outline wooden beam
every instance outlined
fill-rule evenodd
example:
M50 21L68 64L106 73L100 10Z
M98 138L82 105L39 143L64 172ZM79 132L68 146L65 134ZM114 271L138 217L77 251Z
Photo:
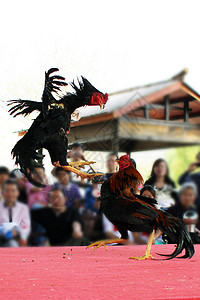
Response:
M148 104L143 107L141 107L133 111L134 112L142 110L147 107L149 109L147 110L156 109L165 109L165 104ZM184 107L180 107L171 105L168 105L168 108L174 110L183 110L184 112ZM192 109L189 109L189 111L192 111Z
M169 95L166 95L164 98L165 113L165 120L167 120L168 121L170 117L169 114Z
M131 122L125 118L121 118L119 121L119 139L130 139L143 140L150 144L152 140L153 141L168 142L191 144L192 143L200 144L199 136L200 132L200 125L188 123L180 123L169 121L158 121L154 120L138 119L132 122Z
M119 127L119 123L118 119L114 119L113 122L113 130L112 145L112 151L117 154L118 154L119 150L119 137L118 133Z
M171 147L176 147L184 145L189 145L200 144L199 135L200 137L200 125L196 124L181 122L183 123L161 120L163 121L148 119L150 120L129 117L129 118L124 116L118 120L118 124L111 122L99 123L72 128L69 135L69 144L78 141L84 144L87 150L94 151L104 151L108 152L112 150L122 152L140 151L144 150L157 149ZM115 132L113 126L118 126L118 135L114 138L113 133ZM118 138L116 139L117 143L113 146L113 139Z
M195 99L199 101L200 101L200 95L185 83L183 82L181 82L181 89L191 96Z
M91 124L98 123L104 121L104 122L110 120L114 118L113 113L104 113L100 114L87 117L85 117L81 118L78 122L72 122L70 126L71 128L73 127L77 127Z
M125 115L123 114L127 114L133 110L137 109L137 108L145 106L147 104L159 102L166 94L170 94L174 92L175 92L181 88L181 82L176 82L164 88L161 88L160 90L150 94L144 97L141 96L137 101L131 101L130 99L130 103L124 107L121 108L114 111L114 118L116 118ZM134 93L133 95L133 100L134 98Z
M173 104L185 103L183 102L186 100L190 102L197 100L196 99L190 96L188 97L187 97L176 99L171 99L170 103Z
M184 115L182 114L177 116L171 117L172 122L173 121L176 120L183 120L184 119ZM200 110L199 112L193 113L190 114L189 112L189 119L200 117Z
M147 119L149 119L149 106L147 105L145 105L143 109L144 111L144 117Z
M184 103L184 122L189 122L189 102L186 100Z

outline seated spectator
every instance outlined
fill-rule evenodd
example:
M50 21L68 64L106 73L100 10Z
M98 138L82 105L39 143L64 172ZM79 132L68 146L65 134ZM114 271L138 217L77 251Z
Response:
M156 192L154 188L150 185L146 185L141 189L140 194L141 196L142 194L142 196L156 199Z
M73 162L86 161L88 160L85 158L83 145L77 142L76 142L72 144L71 149L68 153L67 155L68 161L69 159ZM71 175L71 182L74 183L78 184L80 193L81 194L81 198L85 198L86 189L87 189L89 184L87 179L82 179L79 175L78 178L76 174L72 172ZM83 171L87 173L93 172L93 170L89 165L85 165Z
M193 183L185 183L181 188L179 194L179 201L175 206L168 208L168 212L172 215L185 221L185 217L186 213L191 212L189 213L194 213L198 216L199 215L198 211L196 207L195 202L197 195L197 189L195 184ZM190 232L192 239L194 243L200 243L199 231L195 230L193 231L195 232ZM198 217L194 224L198 222Z
M103 213L103 228L105 235L107 239L113 239L120 238L121 236L120 232L117 229L107 218ZM128 238L130 243L133 243L133 237L132 232L128 231Z
M91 187L90 187L86 190L85 201L85 209L90 210L96 213L99 211L100 202L96 199L99 197L100 197L100 185L96 183L93 183Z
M133 232L134 240L136 244L143 245L147 243L148 238L149 234L145 232ZM156 192L154 188L150 185L146 185L141 189L140 194L142 196L156 199Z
M193 182L196 186L198 190L197 203L197 204L200 208L200 170L192 174L191 173L196 170L200 167L200 153L198 153L196 157L196 162L193 162L184 173L180 176L178 181L180 185L181 185L187 182Z
M65 196L62 190L57 188L51 191L49 203L50 203L50 207L43 208L31 211L32 220L40 224L45 228L47 237L48 237L49 241L52 246L73 245L88 245L89 243L84 237L82 231L80 217L76 210L71 207L66 207L66 201Z
M0 202L0 245L6 247L6 246L10 247L15 246L26 246L28 237L30 232L30 219L28 207L24 204L18 202L19 190L16 181L10 179L3 183L2 191L3 201Z
M28 201L28 205L30 209L36 209L41 207L42 206L47 206L48 202L48 195L51 189L51 186L48 184L47 179L45 173L45 169L42 167L37 167L36 170L39 175L46 184L46 185L44 188L40 188L33 185L29 182L27 181L25 185L26 185L26 190Z
M91 187L87 188L85 198L85 209L83 212L82 217L84 225L84 231L86 234L86 236L92 240L98 240L98 237L104 237L105 229L101 228L105 226L105 224L101 224L105 221L105 216L102 217L102 215L100 211L99 213L100 204L100 200L99 202L98 197L100 197L101 182L98 182L99 178L95 179ZM115 153L110 153L107 157L106 164L107 172L102 180L106 180L110 178L113 174L117 172L118 163L116 162L117 156ZM109 222L108 219L107 222ZM112 228L112 223L111 226Z
M168 167L166 161L163 159L159 159L154 162L151 173L150 177L145 183L145 185L149 185L153 186L156 190L156 199L158 203L158 204L161 208L166 209L171 206L175 204L174 192L175 186L174 182L170 179Z
M118 158L118 156L114 153L110 153L107 157L106 165L107 173L105 174L107 179L109 179L113 174L117 172L118 164L116 161Z
M28 204L28 199L26 191L26 184L27 180L25 176L23 175L19 169L14 169L10 174L10 176L8 177L15 179L18 185L19 189L19 195L18 200L23 203L26 204Z
M91 187L86 190L85 205L84 209L81 216L84 226L84 232L87 237L91 240L95 241L96 240L102 239L104 238L102 222L102 214L100 211L100 203L99 199L100 195L100 190L101 184L97 183L99 178L98 179L94 181Z
M0 201L2 198L2 187L5 181L7 181L9 177L9 171L7 167L1 166L0 169Z
M72 143L71 150L68 152L67 157L68 158L69 158L74 162L80 161L82 160L86 160L84 154L84 152L83 145L77 142L76 141L73 145Z
M181 188L179 192L179 200L177 204L173 206L168 209L168 212L174 216L179 218L182 219L185 212L192 209L195 209L195 202L197 195L197 189L194 183L185 183Z
M55 170L55 175L58 181L59 182L54 183L53 188L53 189L57 188L58 189L62 189L66 198L66 203L67 207L72 207L79 208L81 199L82 198L80 192L78 185L70 181L71 177L71 172L67 171L60 167L57 167Z
M84 155L84 150L83 145L77 142L76 142L72 144L71 149L66 155L67 155L67 160L72 162L87 161L87 160ZM71 172L70 181L78 185L80 194L82 199L85 198L85 192L89 185L87 179L82 179L79 175L78 178L76 173ZM86 165L85 164L84 169L81 170L87 173L93 172L93 171L89 165ZM57 176L55 174L56 168L53 168L52 172L51 172L53 176Z

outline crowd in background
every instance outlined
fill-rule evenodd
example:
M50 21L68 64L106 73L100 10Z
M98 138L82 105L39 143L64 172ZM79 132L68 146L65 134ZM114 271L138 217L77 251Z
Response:
M85 245L89 245L91 241L95 241L101 239L112 239L120 236L118 231L100 211L100 202L99 200L101 184L95 181L91 183L87 181L83 181L70 172L58 167L52 170L52 174L55 178L55 184L49 184L47 175L44 168L36 168L37 172L46 184L46 186L42 188L37 187L28 182L21 172L17 169L10 172L6 167L2 166L0 169L0 247L6 247L29 246L58 246L67 245L72 246ZM180 175L179 182L180 186L179 190L173 181L170 177L167 162L163 159L159 159L154 162L151 173L149 178L140 189L140 194L144 196L154 198L157 200L159 208L167 211L176 217L181 218L188 225L187 220L192 220L192 226L188 227L194 242L200 244L199 229L200 185L200 171L197 170L200 165L200 154L198 154L196 162L192 163L184 173ZM111 152L107 157L106 164L107 173L105 175L105 180L110 178L118 170L117 155ZM83 148L81 144L75 142L67 155L72 161L76 161L85 160ZM147 240L147 233L129 232L129 242L135 244L145 244ZM163 243L170 242L164 237L160 237L154 242L159 243ZM89 172L89 168L84 171Z

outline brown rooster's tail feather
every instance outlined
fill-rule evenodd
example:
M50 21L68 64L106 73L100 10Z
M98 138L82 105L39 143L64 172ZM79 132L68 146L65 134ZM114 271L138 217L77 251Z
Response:
M180 219L174 217L167 213L163 211L158 211L158 216L157 220L158 224L158 228L170 238L171 243L177 244L177 246L175 250L172 254L168 255L158 254L161 255L170 257L167 259L171 259L175 257L180 254L184 249L186 254L181 257L182 258L191 258L194 254L194 246L191 238L189 232L188 232L186 227Z

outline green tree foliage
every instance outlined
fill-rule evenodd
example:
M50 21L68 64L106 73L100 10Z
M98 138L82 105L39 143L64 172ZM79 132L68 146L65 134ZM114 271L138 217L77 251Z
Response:
M170 176L178 185L178 179L181 174L187 169L190 164L196 161L196 156L199 151L200 153L200 146L190 146L188 147L180 147L172 149L167 150L166 153L166 159L168 163L170 172Z

